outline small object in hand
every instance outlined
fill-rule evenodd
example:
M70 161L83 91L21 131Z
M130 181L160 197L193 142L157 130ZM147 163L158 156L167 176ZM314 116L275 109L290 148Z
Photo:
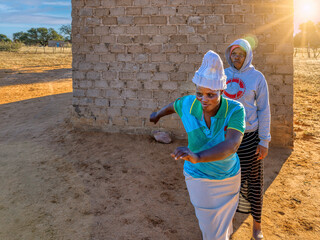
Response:
M154 131L153 135L156 141L159 141L157 142L168 144L172 142L172 140L169 134L170 133L159 131L155 132Z

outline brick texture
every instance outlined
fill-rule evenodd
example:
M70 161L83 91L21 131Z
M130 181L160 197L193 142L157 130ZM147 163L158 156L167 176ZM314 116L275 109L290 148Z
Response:
M92 129L110 132L121 132L139 134L149 134L155 126L149 122L149 114L180 96L194 93L195 89L191 79L201 63L203 55L209 50L214 50L220 55L227 67L224 55L224 51L229 44L240 37L254 40L254 66L264 74L267 80L270 92L270 101L272 117L271 133L272 137L271 145L293 147L293 21L292 16L293 0L274 0L265 2L260 0L120 0L102 0L78 1L72 0L73 70L73 104L72 121L76 127L88 130ZM159 124L161 129L170 131L178 137L186 137L183 127L177 116L172 115L162 119Z

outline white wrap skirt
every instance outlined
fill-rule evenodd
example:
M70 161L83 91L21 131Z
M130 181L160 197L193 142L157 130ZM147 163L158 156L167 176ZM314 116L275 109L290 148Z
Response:
M194 178L184 171L185 179L191 202L193 204L202 234L203 240L228 240L233 231L232 220L236 211L239 199L239 195L241 176L240 171L236 176L221 180L214 180L202 178Z

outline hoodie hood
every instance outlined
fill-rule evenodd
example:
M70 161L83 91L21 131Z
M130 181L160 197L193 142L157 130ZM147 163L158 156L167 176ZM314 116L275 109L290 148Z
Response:
M254 68L252 64L253 56L252 49L248 41L244 39L238 39L229 45L225 52L225 56L226 58L228 63L232 69L233 70L238 72L243 72L251 68ZM233 45L239 45L246 53L246 57L244 62L240 70L236 69L233 64L230 57L230 52Z

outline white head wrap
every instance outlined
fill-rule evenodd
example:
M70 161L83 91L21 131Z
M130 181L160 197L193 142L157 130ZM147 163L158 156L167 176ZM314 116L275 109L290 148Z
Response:
M198 70L195 74L192 80L192 82L199 86L211 89L212 90L222 90L226 89L227 85L226 84L226 80L227 78L224 72L223 63L221 59L218 54L211 50L209 50L204 56L202 63L202 64Z

